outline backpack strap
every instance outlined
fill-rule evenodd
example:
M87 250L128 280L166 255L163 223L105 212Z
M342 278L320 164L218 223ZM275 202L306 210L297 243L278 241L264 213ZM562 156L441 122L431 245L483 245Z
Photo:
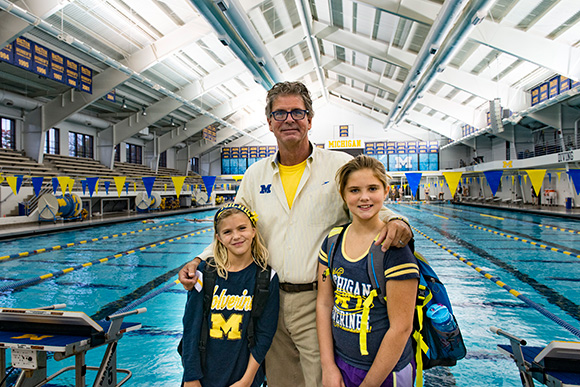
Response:
M332 229L328 235L327 240L327 246L331 246L328 253L328 267L326 271L322 275L324 281L329 276L331 279L333 287L337 286L335 285L332 273L332 267L334 256L342 238L348 225L349 224L343 224L345 225L338 226Z
M248 328L248 342L249 348L253 348L255 345L255 326L262 315L267 303L270 293L269 289L271 277L271 269L269 265L267 268L263 270L257 266L256 279L253 299L252 302L252 306Z
M215 266L213 257L208 257L203 275L203 314L200 337L198 347L199 347L201 367L204 372L206 368L206 349L209 332L208 319L210 312L214 289L217 277L217 271Z

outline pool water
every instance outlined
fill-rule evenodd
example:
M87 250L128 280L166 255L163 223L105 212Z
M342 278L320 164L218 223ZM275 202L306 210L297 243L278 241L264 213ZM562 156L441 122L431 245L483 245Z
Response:
M496 349L498 343L508 344L508 340L491 333L488 327L496 326L528 341L529 345L544 345L553 340L580 341L576 336L476 271L473 267L479 267L547 310L565 323L578 329L580 318L580 296L577 291L580 278L580 237L580 222L568 219L462 206L418 204L391 205L393 210L407 217L415 228L416 247L429 261L447 287L468 351L467 356L454 367L428 370L425 374L425 386L521 386L516 366ZM71 246L30 256L0 261L0 306L6 307L31 308L66 302L68 310L82 311L98 321L133 303L148 309L147 313L128 317L127 321L142 322L143 329L125 334L118 347L118 367L130 369L134 375L124 386L179 386L182 370L176 349L181 336L181 321L187 294L180 285L171 286L183 264L194 258L212 239L211 223L189 223L184 218L204 218L212 215L213 211L158 218L155 224L144 224L139 221L0 242L2 256L75 243ZM9 290L10 284L87 263L96 262L91 266L31 285ZM74 386L74 373L70 372L53 381L48 386ZM104 350L100 348L87 352L87 364L98 366ZM49 359L49 374L74 363L74 358L58 362ZM144 302L139 303L164 286L166 290ZM95 372L88 371L87 384L92 384ZM471 262L470 267L448 251ZM101 258L109 258L108 262L98 263Z

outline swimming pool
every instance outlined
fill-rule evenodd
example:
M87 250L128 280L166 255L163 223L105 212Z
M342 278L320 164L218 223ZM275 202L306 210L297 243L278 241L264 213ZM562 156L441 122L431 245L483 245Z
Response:
M567 219L463 206L418 204L398 204L390 208L407 217L415 228L416 248L424 254L447 286L468 350L468 356L454 367L426 371L425 386L521 386L515 364L497 351L496 345L508 341L489 332L489 326L496 326L527 340L530 345L543 345L552 340L580 340L571 333L472 268L477 267L502 281L569 325L579 328L580 298L576 291L580 277L580 253L579 222ZM97 321L135 302L139 302L166 285L170 287L139 306L148 308L147 313L127 318L143 324L143 329L126 334L119 344L118 367L133 370L133 376L124 386L179 386L182 371L176 348L181 336L181 320L187 293L179 285L171 286L183 264L193 258L212 240L211 223L191 223L184 220L193 216L189 214L158 218L155 224L144 224L138 221L0 242L1 255L14 255L39 249L52 251L0 261L0 289L50 273L92 262L89 266L55 278L1 293L3 307L31 308L65 302L68 310L81 310ZM68 373L56 380L49 386L74 386L74 373ZM88 351L87 364L97 365L105 348ZM58 362L50 359L49 374L65 366L74 364L74 358ZM196 219L211 216L213 211L195 213ZM471 262L470 267L458 258ZM92 380L89 371L86 384ZM543 243L545 248L531 243Z

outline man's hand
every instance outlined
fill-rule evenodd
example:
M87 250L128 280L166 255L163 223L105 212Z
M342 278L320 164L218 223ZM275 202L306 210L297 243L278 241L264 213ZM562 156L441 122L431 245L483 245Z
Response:
M410 226L400 219L395 219L386 223L374 245L378 245L382 244L382 251L385 252L391 247L396 247L400 248L406 245L411 239L413 235Z
M201 262L200 258L196 257L195 259L187 263L179 272L178 277L179 275L179 280L185 289L189 291L193 289L197 279L196 271L198 267Z

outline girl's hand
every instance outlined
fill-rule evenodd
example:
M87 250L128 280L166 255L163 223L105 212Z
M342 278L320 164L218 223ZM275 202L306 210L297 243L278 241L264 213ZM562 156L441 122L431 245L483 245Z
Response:
M194 381L186 382L184 384L184 387L201 387L200 381L198 380Z
M324 369L322 375L322 381L323 387L345 387L341 372L340 371L337 366L332 367L328 367L328 369Z

